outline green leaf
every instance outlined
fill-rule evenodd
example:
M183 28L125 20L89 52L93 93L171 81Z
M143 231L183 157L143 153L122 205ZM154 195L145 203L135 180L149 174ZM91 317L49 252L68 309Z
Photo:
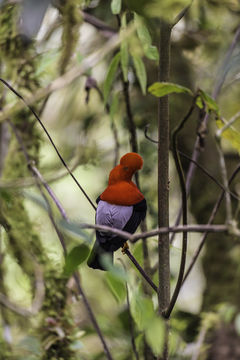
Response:
M148 326L154 317L155 315L152 300L148 298L143 297L140 292L135 292L132 297L131 306L131 312L134 319L140 331L145 330Z
M123 74L124 80L126 83L128 80L128 58L129 60L128 51L128 46L126 40L124 40L121 44L120 50L121 54L121 66Z
M112 259L107 253L103 255L101 260L104 266L107 270L110 273L116 278L122 281L122 282L126 282L128 279L127 273L126 272L123 268L112 263Z
M110 91L115 75L118 68L119 63L120 59L120 52L118 52L114 57L111 62L109 67L108 70L104 84L103 92L104 96L104 102L106 105Z
M117 114L119 103L119 95L118 93L114 93L110 107L110 116L113 122L116 112Z
M128 46L127 37L123 35L125 35L127 23L126 20L126 13L124 13L121 19L121 23L120 38L122 39L121 42L120 50L121 56L121 66L123 74L124 80L126 83L128 80L128 65L129 59L128 50Z
M150 46L144 47L144 53L147 58L151 60L158 61L159 59L159 55L158 50L156 46L148 45Z
M133 251L133 255L141 266L143 265L143 247L141 242L137 242L137 243L134 247Z
M120 13L122 4L122 0L112 0L111 3L111 10L114 15L116 15Z
M140 56L136 55L134 55L132 56L134 65L136 72L137 77L141 87L142 92L145 96L146 92L147 78L147 76L144 63L143 62Z
M126 296L126 282L121 279L117 277L110 272L107 272L105 276L107 284L112 293L118 302L121 303L123 302Z
M66 257L65 261L64 272L65 275L70 276L84 260L88 257L89 253L89 247L86 245L85 244L81 244L81 245L74 247Z
M192 95L193 95L191 90L190 89L177 84L166 82L154 82L148 89L148 91L153 95L157 97L161 97L169 94L176 93L186 93Z
M163 350L165 333L165 328L164 321L159 317L155 317L149 324L145 331L146 339L148 343L152 349L155 354L159 355L161 354Z
M219 108L215 100L205 92L204 91L200 89L199 91L199 95L196 101L196 105L201 109L205 106L204 105L206 106L206 111L211 112L209 111L213 111L219 114Z
M41 354L41 346L40 342L36 337L32 336L26 336L19 342L17 346L19 350L24 350L29 352L33 355L40 356Z
M62 227L64 231L68 231L74 235L81 240L83 240L88 243L90 244L92 241L91 237L90 236L85 230L81 229L81 224L79 224L61 219L59 223L61 227Z
M158 51L156 47L152 45L152 39L147 27L144 22L144 19L140 16L138 14L134 13L134 20L137 31L137 34L139 39L142 44L145 56L151 60L158 60L159 56Z
M144 46L146 45L150 46L152 43L151 35L150 34L145 24L144 23L143 18L135 13L134 14L134 22L137 30L137 34L141 42Z

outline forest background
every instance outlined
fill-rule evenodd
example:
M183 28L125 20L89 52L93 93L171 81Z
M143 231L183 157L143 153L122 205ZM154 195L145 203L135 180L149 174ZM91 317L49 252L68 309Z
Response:
M0 71L1 75L0 156L0 359L28 360L49 359L209 359L240 359L239 339L240 329L239 296L239 200L240 192L238 180L240 141L239 77L240 65L240 2L236 0L152 0L110 1L102 0L8 1L0 1ZM115 265L106 273L87 268L86 259L94 239L95 200L106 186L109 172L123 154L130 151L140 152L145 164L135 179L148 203L147 218L140 231L146 235L130 238L130 251L124 255L119 250L115 255ZM152 234L147 232L161 227L166 230ZM174 226L169 235L168 225ZM182 221L176 220L183 212ZM177 230L178 223L185 226Z

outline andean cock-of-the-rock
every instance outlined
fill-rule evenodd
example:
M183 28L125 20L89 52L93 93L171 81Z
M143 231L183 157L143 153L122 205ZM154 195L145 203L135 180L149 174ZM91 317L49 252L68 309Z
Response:
M108 185L104 191L97 199L96 224L100 225L104 225L131 233L134 233L139 225L146 215L147 206L145 198L133 181L132 178L136 171L140 170L143 165L143 159L138 153L130 152L121 157L119 164L110 171ZM117 250L121 247L126 247L126 240L114 234L100 231L96 231L96 239L95 243L88 259L88 266L95 269L105 270L104 256L108 255L113 262L113 252Z

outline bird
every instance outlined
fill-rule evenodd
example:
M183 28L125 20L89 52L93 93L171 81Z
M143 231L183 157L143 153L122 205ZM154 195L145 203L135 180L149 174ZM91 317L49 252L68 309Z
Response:
M108 185L107 187L97 199L97 207L95 221L96 225L105 225L128 232L132 234L136 231L139 225L144 219L146 215L147 207L146 199L137 186L132 180L132 176L143 167L143 159L137 152L129 152L122 156L119 164L114 167L109 174ZM122 252L124 253L128 247L126 240L115 234L100 231L96 230L96 239L88 259L87 263L90 268L101 270L107 270L106 262L104 264L104 256L109 256L111 263L113 263L113 253L121 247L123 248Z

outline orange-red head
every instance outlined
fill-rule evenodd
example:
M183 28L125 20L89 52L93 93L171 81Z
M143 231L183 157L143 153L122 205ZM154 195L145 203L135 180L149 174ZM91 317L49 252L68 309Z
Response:
M110 203L121 205L132 205L139 202L144 198L142 194L136 186L131 180L134 173L138 170L142 168L143 164L143 160L141 156L136 153L132 152L124 155L120 160L120 164L113 168L110 173L109 178L108 186L105 191L100 195L101 199Z

